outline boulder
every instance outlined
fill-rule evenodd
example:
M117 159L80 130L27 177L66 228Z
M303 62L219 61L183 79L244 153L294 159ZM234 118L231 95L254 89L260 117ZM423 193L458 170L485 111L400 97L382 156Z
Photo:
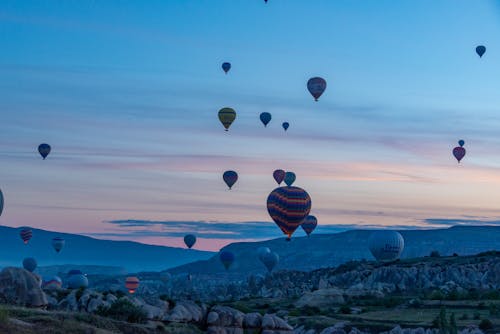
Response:
M343 297L343 291L339 289L335 288L330 288L326 289L321 289L311 292L307 292L294 304L298 307L302 307L306 306L323 308L324 307L329 307L333 304L343 304L345 301Z
M48 303L46 296L40 286L41 282L35 275L21 268L7 267L0 272L0 302L14 305L32 307L45 307Z
M186 323L191 322L200 323L204 318L206 312L205 308L203 308L193 302L189 301L179 301L176 305L167 315L163 317L163 320L173 322L179 322Z

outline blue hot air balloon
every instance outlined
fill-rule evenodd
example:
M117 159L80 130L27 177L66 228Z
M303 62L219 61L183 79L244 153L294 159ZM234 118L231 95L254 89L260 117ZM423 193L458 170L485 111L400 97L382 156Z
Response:
M37 263L35 259L30 257L23 259L23 266L27 271L32 272L36 269L37 265Z
M261 259L262 263L265 265L269 272L273 272L272 271L278 263L279 261L279 257L277 253L273 252L269 252L269 253L264 254Z
M88 278L79 270L71 270L68 274L69 276L67 281L69 290L70 289L88 288Z
M370 251L377 261L393 261L398 260L404 248L404 240L402 236L399 232L393 231L384 230L382 231L377 231L373 232L369 238L368 243L369 249Z
M482 45L480 45L476 47L476 52L480 57L481 58L484 54L486 51L486 47Z
M238 179L238 175L237 172L230 170L224 172L223 177L224 182L226 183L229 188L230 189L231 189Z
M260 260L262 261L263 256L266 254L271 252L271 250L267 247L262 247L264 246L257 248L257 254Z
M272 115L271 114L267 112L264 112L260 114L260 119L262 123L263 123L266 128L267 126L267 124L271 121L272 117Z
M306 233L308 237L314 230L317 226L317 219L316 217L312 215L308 215L301 225L302 228Z
M291 172L286 172L285 174L284 181L287 186L291 186L295 181L296 180L296 176L295 173Z
M222 68L226 75L228 72L231 68L231 64L229 62L225 62L222 64Z
M309 79L307 83L307 88L312 96L314 97L315 101L318 101L319 97L323 94L326 89L327 84L325 80L323 78L319 77L314 77L310 79Z
M45 159L49 154L51 150L51 149L50 145L43 143L39 145L38 149L39 153L42 157L45 161Z
M221 251L219 255L220 259L226 270L228 270L234 261L235 260L235 256L232 252L228 251Z
M52 239L52 245L54 249L58 254L64 246L65 245L65 241L63 238L59 237L56 237Z
M283 121L282 126L285 131L287 131L287 130L289 127L289 123L288 122L284 122Z
M192 234L187 234L189 235L184 236L184 242L189 249L191 249L194 245L196 242L196 236Z

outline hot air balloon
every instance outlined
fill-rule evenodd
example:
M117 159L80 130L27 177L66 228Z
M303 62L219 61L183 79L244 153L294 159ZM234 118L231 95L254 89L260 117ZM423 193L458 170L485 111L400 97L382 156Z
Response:
M278 184L279 186L283 181L285 177L285 173L286 174L284 170L278 169L273 172L273 177Z
M234 109L225 107L219 110L218 115L220 121L223 125L227 132L229 128L236 118L236 113Z
M4 203L4 199L2 191L0 189L0 217L3 211Z
M263 256L266 254L271 252L271 250L267 247L259 247L257 250L257 254L260 260L262 261Z
M30 272L32 272L36 269L37 265L37 263L35 259L30 257L23 259L23 265L24 269Z
M23 228L20 232L20 236L24 243L24 244L28 244L29 241L32 237L32 230L29 228Z
M278 263L279 261L279 255L273 252L268 252L270 253L266 253L262 256L261 260L268 270L270 273Z
M480 57L481 58L484 54L486 51L486 47L482 45L480 45L476 47L476 52Z
M50 145L43 143L38 146L38 150L43 159L45 160L45 159L49 154L51 150L51 149Z
M306 233L308 237L314 230L317 226L317 219L316 217L312 215L308 215L305 219L301 225L302 228Z
M221 251L219 255L220 259L226 270L228 270L234 261L235 260L235 256L232 252L228 251Z
M459 164L460 162L465 155L466 153L465 147L464 149L463 146L466 143L462 140L458 141L459 145L453 149L453 155L457 160Z
M222 64L222 68L226 75L228 72L231 68L231 64L229 62L225 62Z
M238 175L235 171L229 170L230 171L225 171L223 175L223 179L224 181L230 189L231 189L238 179Z
M288 241L294 232L308 215L311 209L311 201L310 197L306 191L298 187L288 186L290 187L278 187L271 192L267 199L267 208L270 215L273 220L288 238Z
M125 281L125 286L128 290L130 294L136 293L135 292L139 286L139 279L136 277L127 277Z
M69 290L70 289L72 289L87 288L89 283L88 282L88 278L81 271L77 270L73 271L70 271L70 273L73 272L73 273L69 275L69 277L67 281Z
M196 236L192 234L187 234L189 235L184 236L184 242L189 249L191 249L194 245L196 242Z
M52 239L52 245L56 252L59 253L64 246L65 245L65 241L63 238L59 237L56 237Z
M314 97L315 101L318 101L319 97L323 94L325 90L327 85L326 81L322 78L320 77L314 77L310 79L309 79L307 83L307 88L312 96Z
M286 172L285 174L284 181L287 186L291 186L295 181L296 180L296 176L295 173L291 172Z
M377 261L392 261L397 260L400 256L404 248L404 240L402 236L399 232L393 231L384 230L382 231L377 231L373 232L369 238L368 243L370 251Z
M285 131L287 131L287 130L289 127L289 123L288 122L284 122L283 121L282 126Z
M260 119L262 123L263 123L266 128L267 126L267 124L271 121L272 117L272 115L271 114L267 112L264 112L260 114Z
M42 282L42 288L44 289L51 290L60 289L62 285L62 280L61 278L57 276L54 276L47 279L44 279Z

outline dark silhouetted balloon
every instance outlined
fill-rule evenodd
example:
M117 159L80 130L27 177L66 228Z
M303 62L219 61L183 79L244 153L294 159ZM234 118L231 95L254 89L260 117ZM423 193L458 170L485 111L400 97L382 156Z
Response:
M81 271L77 270L71 270L69 273L69 277L67 281L69 290L70 289L88 288L88 278Z
M0 188L0 217L3 211L4 205L4 197L2 192Z
M279 186L282 183L285 177L285 171L280 169L278 169L273 172L273 177L278 184Z
M310 79L309 79L307 84L307 88L312 96L314 97L315 101L318 101L319 97L323 94L326 88L327 84L325 80L323 78L319 77L314 77Z
M377 231L373 232L369 238L368 243L370 251L377 261L393 261L398 260L404 248L404 240L402 236L399 232L393 231L385 231Z
M462 140L461 140L457 143L459 143L459 146L455 147L452 152L455 158L456 158L459 164L462 159L463 159L466 153L465 147L464 149L463 146L466 143Z
M486 51L486 47L482 45L480 45L476 47L476 53L481 57L483 56Z
M284 181L287 186L291 186L295 181L296 180L296 176L295 173L291 172L286 172L285 174Z
M189 235L184 236L184 242L188 248L192 248L196 242L196 236L192 234L187 234Z
M29 241L32 237L32 230L29 228L23 228L20 232L20 236L24 243L24 244L28 244Z
M37 263L35 259L30 257L23 259L23 266L27 271L32 272L36 269L37 265Z
M235 171L229 170L230 171L225 171L223 175L223 179L224 181L230 189L231 189L238 179L238 175Z
M268 270L270 273L274 269L279 262L279 255L273 252L268 252L270 253L266 253L263 255L261 260Z
M298 187L289 186L287 187L281 187L277 188L271 192L267 199L267 208L270 215L273 220L283 232L289 238L300 225L310 212L311 208L311 199L306 191Z
M260 260L262 261L263 256L267 253L269 253L272 251L267 247L262 247L264 246L257 248L257 254Z
M312 233L317 226L317 219L316 217L312 215L308 215L305 219L301 225L302 229L305 231L308 236Z
M63 238L59 237L56 237L52 239L52 245L56 252L59 253L64 246L65 245L65 241Z
M43 159L45 160L45 159L49 154L51 150L51 149L50 145L44 143L39 145L38 150Z
M289 127L289 123L288 122L284 122L283 121L282 126L285 131L287 131L287 130Z
M267 126L267 124L271 121L272 117L272 115L271 114L267 112L264 112L260 114L260 119L262 123L263 123L266 128Z
M224 62L222 65L222 67L223 71L227 74L228 72L231 68L231 64L228 62Z
M459 140L458 143L460 147L463 147L465 143L465 141L463 140Z
M224 127L227 132L229 128L236 118L236 113L234 109L225 107L219 110L218 115L218 117L220 121Z
M228 251L221 251L219 255L220 259L226 270L228 270L234 261L235 260L235 256L232 252Z
M133 276L129 277L127 277L125 281L125 286L129 293L131 294L135 293L135 292L139 286L140 281L137 277Z

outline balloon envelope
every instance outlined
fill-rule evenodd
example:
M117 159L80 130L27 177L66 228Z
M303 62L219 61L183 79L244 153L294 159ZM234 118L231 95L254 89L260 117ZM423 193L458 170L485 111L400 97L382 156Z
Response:
M0 189L0 217L3 211L4 203L4 199L2 191Z
M125 281L125 286L129 292L130 293L132 294L135 293L135 292L139 286L139 282L140 282L138 278L134 276L130 277L127 277Z
M311 199L306 191L298 187L288 186L290 187L279 187L272 191L268 197L267 202L267 208L270 215L273 220L289 239L294 232L308 215L311 208Z
M23 228L20 232L20 236L24 243L27 244L32 237L32 230L29 228Z
M235 256L232 252L228 251L221 251L219 255L220 259L226 270L228 270L234 261L235 260Z
M291 172L286 172L285 174L284 181L287 186L291 186L295 181L296 180L296 176L295 173Z
M272 115L271 114L267 112L264 112L260 114L260 119L261 121L264 125L265 127L271 121L272 117Z
M227 131L236 118L236 113L234 109L225 107L219 110L218 115L218 117L220 121L226 130Z
M319 97L323 94L326 88L327 84L325 80L323 78L319 77L314 77L310 79L309 79L307 84L307 88L312 96L314 97L315 101L318 101Z
M273 270L278 263L279 261L279 255L273 252L269 252L269 253L264 254L261 260L268 270L270 272Z
M466 153L466 151L464 147L458 146L453 149L453 155L457 160L459 164L461 160L462 160Z
M228 62L224 62L222 65L223 72L224 71L227 75L227 73L231 68L231 64Z
M301 225L302 229L305 231L308 236L312 233L317 226L317 219L316 217L312 215L308 215L305 219L303 223Z
M483 56L486 51L486 47L482 45L480 45L476 47L476 53L481 57Z
M278 169L273 172L273 177L278 184L279 186L283 181L285 177L285 173L286 174L284 170Z
M42 282L42 288L45 289L60 289L62 285L62 281L60 277L56 276L54 276L47 279L44 279Z
M285 131L287 131L287 130L289 127L289 123L288 122L284 122L283 121L282 126Z
M39 145L38 150L43 159L45 159L49 154L51 150L51 149L50 145L44 143Z
M196 236L192 234L187 234L189 235L184 236L184 242L188 248L192 248L196 242Z
M262 261L263 256L266 254L271 252L271 250L267 247L259 247L257 250L257 254L260 260Z
M37 265L37 263L35 259L30 257L23 259L23 266L27 271L32 272L36 269Z
M458 143L460 147L463 147L465 143L465 141L463 140L459 140Z
M400 256L404 248L404 240L402 236L399 232L393 231L374 231L369 238L368 243L370 251L377 261L393 261L399 259Z
M70 276L67 281L68 283L68 288L71 289L87 288L88 286L88 279L85 275L80 273L81 274L76 274L70 275Z
M65 245L65 241L63 238L59 237L56 237L52 239L52 245L56 252L59 253L64 246Z
M230 189L231 189L238 179L238 174L234 171L230 170L225 172L224 171L223 178L224 182L226 183L229 188Z

